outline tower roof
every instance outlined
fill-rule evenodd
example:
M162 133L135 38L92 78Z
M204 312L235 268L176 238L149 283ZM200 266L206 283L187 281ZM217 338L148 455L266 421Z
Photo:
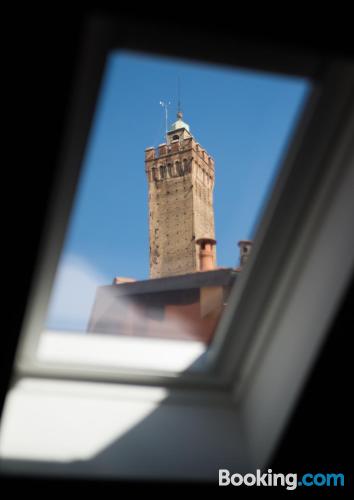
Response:
M190 132L190 126L182 120L183 115L181 111L180 110L177 114L177 120L171 125L170 132L173 131L184 128L185 129L189 132Z

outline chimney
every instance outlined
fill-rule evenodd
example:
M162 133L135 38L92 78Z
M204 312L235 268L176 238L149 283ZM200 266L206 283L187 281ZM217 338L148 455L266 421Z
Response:
M216 243L216 240L209 238L199 238L196 242L200 247L199 255L200 263L200 271L208 271L214 269L214 254L213 247Z
M237 243L240 249L240 268L242 268L247 261L252 248L252 241L248 240L241 240Z

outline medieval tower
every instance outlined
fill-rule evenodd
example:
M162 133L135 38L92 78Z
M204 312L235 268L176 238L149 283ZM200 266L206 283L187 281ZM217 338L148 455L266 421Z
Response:
M214 175L214 159L199 145L191 134L189 125L182 120L182 112L177 112L177 121L173 123L166 136L166 143L162 144L157 148L146 148L145 153L145 169L148 181L149 203L150 274L151 278L185 274L200 271L199 249L197 244L198 240L206 239L212 242L215 237L213 199ZM215 247L212 258L214 268L216 264Z

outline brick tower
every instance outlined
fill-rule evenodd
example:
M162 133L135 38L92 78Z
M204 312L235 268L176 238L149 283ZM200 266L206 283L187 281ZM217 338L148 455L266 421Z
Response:
M214 161L208 154L195 140L190 131L189 125L182 121L182 113L178 112L176 121L166 135L167 143L162 144L157 148L147 148L145 152L145 170L147 174L149 190L149 227L150 249L150 277L155 278L190 273L200 270L198 240L202 238L215 239L213 200L214 174ZM216 263L215 246L213 252L214 268Z

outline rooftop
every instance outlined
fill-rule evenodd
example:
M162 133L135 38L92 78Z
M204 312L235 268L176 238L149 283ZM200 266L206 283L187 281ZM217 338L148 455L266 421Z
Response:
M120 295L130 295L150 293L171 290L181 290L220 285L225 286L232 285L237 274L236 270L232 268L224 268L200 272L196 272L182 275L170 276L158 278L116 284L100 287L101 288L116 288L115 294Z

